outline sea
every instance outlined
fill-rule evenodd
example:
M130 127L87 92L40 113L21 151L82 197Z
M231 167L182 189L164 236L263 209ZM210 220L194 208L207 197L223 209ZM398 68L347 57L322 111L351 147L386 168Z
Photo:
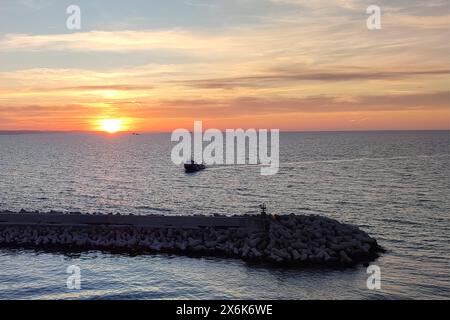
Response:
M0 248L0 299L300 299L450 299L450 293L450 200L449 131L377 131L373 132L286 132L280 134L280 167L277 175L263 176L258 165L216 165L194 174L186 174L182 168L171 161L171 151L174 145L167 133L133 135L127 134L49 133L0 135L0 210L13 210L114 213L142 215L158 214L171 215L215 214L230 215L259 214L259 204L265 203L269 214L321 215L358 226L373 236L386 251L372 264L379 267L381 283L380 289L367 288L368 268L361 265L350 268L280 268L250 264L237 259L215 258L198 258L165 254L132 255L93 251L79 253ZM67 285L71 265L80 269L80 290Z

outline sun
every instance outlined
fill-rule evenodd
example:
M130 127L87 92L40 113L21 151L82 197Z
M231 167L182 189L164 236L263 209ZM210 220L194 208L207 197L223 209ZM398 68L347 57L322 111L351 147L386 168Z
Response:
M105 119L100 121L100 124L103 131L113 134L123 130L123 120L117 119Z

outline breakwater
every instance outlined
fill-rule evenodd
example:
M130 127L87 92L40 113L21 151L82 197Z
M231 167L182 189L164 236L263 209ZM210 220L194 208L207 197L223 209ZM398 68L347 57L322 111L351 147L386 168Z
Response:
M347 266L369 262L377 258L382 249L374 238L355 226L341 223L323 216L311 215L252 215L227 217L223 216L145 216L86 214L76 213L66 214L54 212L44 213L23 211L19 213L7 212L0 213L0 247L30 247L39 249L98 250L137 252L161 252L178 254L208 256L226 256L251 261L282 265L310 265L325 266L332 265Z

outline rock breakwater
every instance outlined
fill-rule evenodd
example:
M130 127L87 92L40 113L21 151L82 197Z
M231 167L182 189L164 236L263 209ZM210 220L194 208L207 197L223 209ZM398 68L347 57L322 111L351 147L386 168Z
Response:
M162 252L189 255L212 256L225 256L251 261L282 265L305 266L309 265L326 266L348 266L369 262L377 258L382 250L375 239L357 227L321 216L313 215L263 215L261 216L248 216L254 223L243 226L222 226L192 227L186 228L182 226L170 227L163 227L128 225L67 225L34 223L29 225L21 219L21 224L16 224L12 221L0 221L0 247L9 247L14 246L47 249L59 248L71 250L98 250L136 252ZM198 219L208 219L208 217L202 217Z

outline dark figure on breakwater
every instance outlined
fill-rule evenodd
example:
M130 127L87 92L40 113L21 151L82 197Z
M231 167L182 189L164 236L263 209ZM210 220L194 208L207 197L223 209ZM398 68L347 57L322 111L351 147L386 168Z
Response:
M267 208L265 203L262 203L264 204L260 205L261 212L261 216L265 217L267 214L266 215L266 210Z

